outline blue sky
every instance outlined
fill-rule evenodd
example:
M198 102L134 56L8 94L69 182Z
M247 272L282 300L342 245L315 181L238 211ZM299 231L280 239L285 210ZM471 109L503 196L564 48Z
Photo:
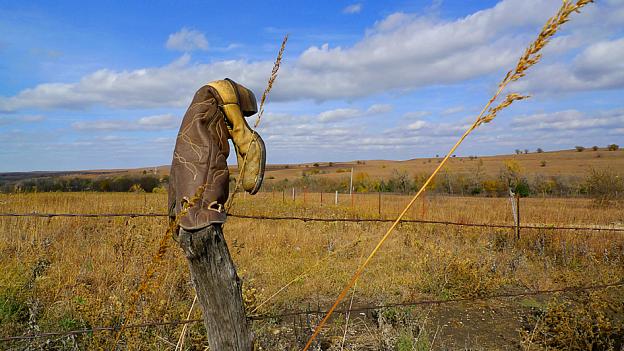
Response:
M560 4L560 0L444 1L278 2L144 2L0 2L0 171L61 170L140 167L169 164L179 123L195 90L211 80L231 77L261 95L281 40L287 32L290 36L280 74L259 129L268 147L268 161L272 163L377 159L407 159L445 153L490 97L502 77ZM624 142L624 0L598 0L572 19L545 50L543 60L509 90L533 96L502 112L493 123L481 127L458 151L458 155L486 155L512 153L516 149L558 149Z

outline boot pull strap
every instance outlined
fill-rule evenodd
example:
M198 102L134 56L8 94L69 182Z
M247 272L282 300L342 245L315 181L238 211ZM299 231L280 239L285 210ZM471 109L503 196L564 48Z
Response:
M238 90L235 82L228 78L222 80L214 81L208 84L214 91L219 103L219 105L226 118L226 122L237 120L244 117L239 104L240 98L239 100Z

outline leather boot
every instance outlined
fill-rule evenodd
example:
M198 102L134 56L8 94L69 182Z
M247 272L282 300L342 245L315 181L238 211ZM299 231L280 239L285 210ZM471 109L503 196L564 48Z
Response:
M242 177L242 183L243 189L251 194L255 194L259 189L262 183L266 164L266 151L264 143L260 135L251 129L244 117L254 115L257 111L257 104L253 92L229 79L210 82L208 86L214 89L221 100L220 106L226 117L228 128L236 151L239 173L239 177Z

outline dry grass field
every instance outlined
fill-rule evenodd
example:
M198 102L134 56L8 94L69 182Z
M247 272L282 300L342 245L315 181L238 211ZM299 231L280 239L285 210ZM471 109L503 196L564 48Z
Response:
M620 282L624 273L624 232L522 230L521 240L515 242L512 230L420 224L401 224L378 255L343 306L398 303L411 301L485 297L496 294ZM124 319L131 293L135 292L166 229L166 218L4 218L0 219L0 338L16 335L118 325ZM344 350L548 349L570 345L570 349L619 349L623 337L624 291L621 287L606 290L390 308L351 314L347 324L345 314L337 314L321 339L323 349ZM294 278L309 272L256 311L261 314L279 313L285 310L326 309L360 262L389 224L255 220L230 218L225 226L225 235L244 284L245 298L250 311ZM43 193L0 195L0 212L51 212L96 213L163 212L167 196L160 194L104 193ZM127 323L185 319L194 295L185 261L176 243L171 238L165 260L159 263L156 276L138 302L136 314ZM239 195L232 213L250 214L374 218L378 216L377 195L358 195L352 207L346 194L335 207L332 197L320 204L320 193L283 201L280 193L262 193L254 197ZM621 202L599 207L588 199L529 198L522 201L522 222L570 225L622 225L624 208ZM509 224L513 222L508 198L429 197L418 202L408 218ZM319 316L302 316L253 321L259 347L264 350L299 350ZM112 349L112 335L107 331L24 341L0 342L0 349ZM182 327L178 325L131 329L122 338L121 349L142 350L173 350ZM384 195L382 217L392 218L408 200L406 196ZM199 322L191 325L186 349L204 350L203 327ZM197 309L191 318L200 318Z
M596 152L589 148L580 153L574 150L563 150L538 153L533 150L529 153L505 155L470 157L456 157L450 159L444 169L453 174L469 174L474 172L481 160L481 170L484 176L494 176L498 174L506 161L512 160L518 163L524 174L528 176L539 174L545 176L555 176L559 175L585 177L593 169L599 170L610 169L617 170L624 169L624 149L609 151L604 148L600 148ZM333 179L342 177L353 167L356 172L364 172L375 178L389 178L394 170L405 171L410 174L429 173L436 167L441 158L430 157L400 161L392 160L374 160L339 162L318 162L316 168L314 163L290 164L268 164L265 179L269 182L301 177L302 172L317 168L324 172L310 175L316 177ZM127 175L138 175L155 172L160 176L169 174L169 166L160 166L143 168L73 171L63 172L62 176L71 177L78 176L88 178L107 177ZM229 170L235 175L237 170L236 165L232 165Z
M593 169L601 170L607 168L616 170L624 168L624 150L608 151L602 148L597 151L587 149L582 152L568 150L538 153L532 152L527 154L471 157L457 157L449 159L445 168L449 173L460 174L469 174L474 172L480 160L482 171L485 176L494 176L498 174L506 161L511 160L516 161L526 175L540 174L546 176L564 175L569 176L586 176ZM356 172L364 172L375 178L389 178L394 170L405 171L411 174L426 173L430 174L438 164L441 158L419 158L405 161L378 160L343 162L335 162L330 166L328 162L318 163L319 169L327 172L313 176L318 177L337 178L345 175L343 171L350 171L352 166ZM287 165L272 165L267 172L267 178L273 177L277 181L287 178L292 179L299 177L303 172L314 168L314 163L309 164Z

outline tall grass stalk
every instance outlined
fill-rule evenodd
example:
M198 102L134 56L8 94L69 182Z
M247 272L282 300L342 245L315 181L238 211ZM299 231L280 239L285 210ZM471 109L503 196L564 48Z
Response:
M309 349L325 324L339 304L345 297L348 292L356 283L366 267L379 250L401 220L450 157L469 134L482 124L491 122L499 112L509 106L514 102L529 97L514 93L508 94L505 99L495 107L491 107L500 94L509 83L517 80L524 76L527 70L541 59L541 51L547 44L553 36L569 18L573 12L580 12L580 9L594 0L579 0L575 2L564 0L556 15L548 19L535 41L531 43L519 60L515 68L509 71L499 84L496 92L484 107L473 123L459 139L446 155L442 161L421 187L398 217L380 240L361 266L355 272L348 283L339 294L336 300L325 316L317 326L303 349L305 351Z
M271 73L268 80L267 85L262 95L259 110L253 128L252 132L255 133L255 130L259 125L264 112L264 107L265 103L277 77L285 47L288 40L288 34L283 39ZM228 200L225 206L226 212L232 207L236 193L242 183L242 176L246 165L248 152L243 159L242 165L239 165L237 182L231 196ZM252 137L247 148L249 149L254 139Z

